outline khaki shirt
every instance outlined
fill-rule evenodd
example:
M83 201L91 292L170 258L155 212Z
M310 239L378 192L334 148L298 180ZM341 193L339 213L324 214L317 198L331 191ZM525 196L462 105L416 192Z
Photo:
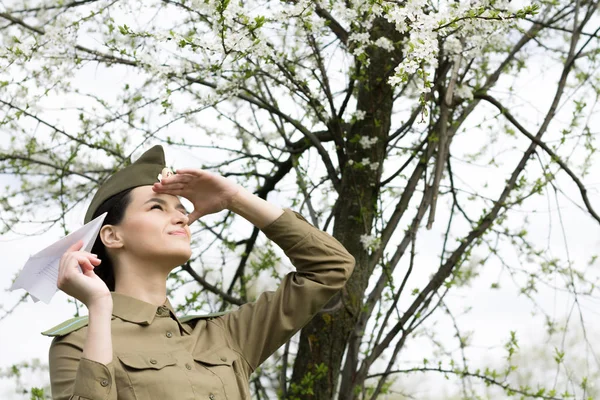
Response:
M193 400L250 399L249 376L257 367L309 321L333 295L343 287L355 266L355 259L335 238L311 225L299 214L286 208L281 216L262 230L266 236L277 244L290 259L297 271L287 274L276 291L262 293L255 302L246 304L231 312L205 316L177 317L169 300L159 307L128 296L113 292L113 316L112 320L113 360L106 365L81 357L87 330L87 317L74 318L43 333L54 337L49 352L50 379L53 399L106 400Z

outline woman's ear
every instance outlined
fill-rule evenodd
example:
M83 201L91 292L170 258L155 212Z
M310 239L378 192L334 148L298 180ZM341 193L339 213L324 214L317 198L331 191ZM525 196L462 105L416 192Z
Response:
M111 225L104 225L101 229L99 233L101 239L103 243L106 248L122 248L123 244L121 236L118 230L115 226Z

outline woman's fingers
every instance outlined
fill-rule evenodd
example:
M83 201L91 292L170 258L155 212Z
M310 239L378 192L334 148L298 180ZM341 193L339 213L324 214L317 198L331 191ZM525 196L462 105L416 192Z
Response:
M182 189L173 189L164 187L158 188L153 186L153 190L157 193L162 193L174 195L178 196L182 196L186 197L185 195L186 191Z
M205 173L205 171L201 169L193 168L179 168L181 169L176 169L176 174L173 176L188 174L188 175L201 176Z
M93 270L95 267L101 263L101 260L95 255L91 253L85 252L77 252L72 254L76 262L71 264L74 268L78 264L82 271L84 273L89 270Z
M90 257L90 261L92 265L97 266L101 263L102 260L96 257L92 257L91 259Z
M95 267L92 262L89 261L91 260L86 260L81 266L83 275L90 277L94 275L94 271Z
M189 187L174 188L171 186L166 186L158 187L154 186L153 189L155 192L160 193L170 194L178 196L182 196L193 202L194 197L196 196L198 192Z
M83 246L83 240L80 240L76 242L67 249L66 252L71 252L80 250Z
M94 268L94 267L88 258L83 260L79 261L79 265L81 268L83 273L85 274L85 273L93 270Z
M104 282L102 282L94 272L95 267L101 264L101 260L94 254L80 250L68 251L61 257L59 268L59 275L57 278L57 285L62 291L87 305L90 300L100 295L104 295L110 293L108 288ZM81 248L82 244L78 244L71 247L69 250L76 248Z
M160 182L164 184L175 183L189 183L199 178L199 175L183 174L177 174L171 176L162 178Z
M184 189L187 185L178 182L176 183L158 183L154 185L154 187L160 190L180 190Z
M189 226L190 225L194 222L200 218L204 215L202 212L195 210L189 214L188 217L188 221L187 225Z

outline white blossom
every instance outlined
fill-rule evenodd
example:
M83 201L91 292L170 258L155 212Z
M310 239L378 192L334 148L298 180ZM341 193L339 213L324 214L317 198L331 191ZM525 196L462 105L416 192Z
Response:
M472 100L473 98L473 92L472 88L466 85L460 85L454 89L454 96L455 96L462 99L468 100Z
M357 121L359 121L363 120L366 114L366 112L362 110L357 110L353 113L352 117Z
M169 177L173 175L174 175L174 173L171 168L165 167L157 177L158 181L161 182L162 182L163 177Z
M360 236L360 242L362 243L364 251L365 250L376 251L379 247L380 243L380 239L372 235L371 235L364 234Z
M379 38L374 42L375 45L384 49L390 52L394 50L394 46L392 41L391 40L383 36Z
M350 42L367 43L369 40L369 36L370 36L368 32L354 32L349 35L348 40Z
M365 46L358 46L353 50L352 54L356 57L358 57L365 53Z
M334 15L338 16L338 18L347 21L357 20L358 14L354 9L346 7L344 2L338 1L334 2L332 12L333 10Z
M395 70L395 74L389 79L389 84L396 85L403 83L420 68L426 72L437 67L438 59L438 40L445 35L444 49L447 54L454 55L460 54L466 57L474 57L490 42L501 44L504 39L500 33L510 26L510 21L506 18L512 15L512 11L498 11L503 9L496 3L493 12L485 0L478 0L449 4L433 13L425 0L410 0L390 7L389 12L385 14L385 18L391 23L395 24L396 29L401 33L408 33L408 40L404 47L405 57ZM422 74L419 78L422 92L429 92L431 78ZM462 46L466 41L468 46ZM485 19L489 16L494 17Z
M370 137L364 136L360 138L359 143L362 148L367 149L371 148L378 140L378 138L376 137Z
M463 51L463 47L462 44L458 38L454 36L451 36L444 41L444 50L449 54L459 54Z

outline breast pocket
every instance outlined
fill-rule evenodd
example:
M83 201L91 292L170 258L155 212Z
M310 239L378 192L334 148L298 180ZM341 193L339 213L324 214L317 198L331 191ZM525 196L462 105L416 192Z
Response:
M197 364L197 368L219 379L223 385L222 389L228 400L246 399L250 399L248 381L240 368L243 361L240 357L238 353L227 347L221 347L202 351L196 350L192 355Z
M173 398L173 393L172 388L173 380L177 378L177 361L171 354L162 352L156 353L128 353L118 354L117 357L122 365L122 371L116 371L116 378L126 385L120 385L123 389L123 394L119 388L119 399L127 400L132 399L138 400L145 399L153 400Z

